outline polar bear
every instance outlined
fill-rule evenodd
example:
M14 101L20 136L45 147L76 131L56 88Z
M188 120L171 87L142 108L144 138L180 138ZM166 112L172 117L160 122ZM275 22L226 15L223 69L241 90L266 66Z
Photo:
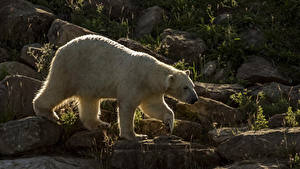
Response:
M100 100L104 98L113 98L118 100L118 105L119 109L118 118L120 133L120 137L125 139L132 140L140 139L147 137L144 135L139 135L134 132L133 122L135 109L139 107L143 112L151 117L161 120L168 125L170 131L172 131L174 124L174 113L164 101L164 95L168 95L184 102L192 104L196 102L198 97L194 89L194 85L192 81L189 77L189 71L182 71L161 62L155 58L145 53L134 51L114 41L99 35L85 35L72 40L58 49L51 63L49 73L42 87L33 100L33 107L36 115L45 117L54 121L58 120L57 115L53 112L53 108L68 98L74 97L78 99L79 103L79 117L86 128L90 130L109 124L99 119L100 109Z

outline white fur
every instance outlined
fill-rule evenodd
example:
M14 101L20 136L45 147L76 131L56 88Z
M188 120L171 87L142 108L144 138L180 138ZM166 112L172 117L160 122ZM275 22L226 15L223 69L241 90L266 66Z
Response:
M80 118L87 129L93 129L107 124L99 120L98 115L100 113L99 104L100 98L117 98L119 107L119 118L120 136L126 139L136 139L137 135L133 132L133 119L135 110L139 105L143 112L153 117L172 124L168 124L173 128L174 114L164 101L163 94L169 94L183 101L187 101L192 94L188 93L183 93L182 87L187 86L193 90L193 84L185 72L176 69L159 61L153 57L147 54L131 50L107 38L96 35L86 35L75 39L58 49L52 62L48 76L42 88L36 96L33 102L34 108L37 115L44 116L52 120L56 120L57 116L52 112L53 108L65 100L71 97L77 97L79 101ZM174 94L180 91L182 91L181 94Z

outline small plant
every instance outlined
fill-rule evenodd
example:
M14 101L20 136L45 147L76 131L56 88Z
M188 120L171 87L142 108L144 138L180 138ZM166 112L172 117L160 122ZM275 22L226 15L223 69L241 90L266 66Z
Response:
M299 123L297 121L296 116L299 116L300 114L300 109L298 109L298 110L294 112L292 109L292 107L288 107L288 111L286 112L287 116L285 118L287 126L294 127L299 125Z
M197 81L199 78L199 74L194 63L193 66L189 66L189 64L185 62L185 60L183 59L181 60L180 60L177 62L173 64L173 68L174 67L180 70L190 70L191 72L191 78L193 81Z
M144 116L143 112L139 109L136 109L134 118L134 122L135 126L138 126L140 120L142 120Z
M268 126L268 122L265 117L263 113L263 108L260 106L258 106L258 107L255 120L254 125L253 127L252 125L252 129L257 130L264 129L262 128L267 128Z
M289 160L290 162L290 168L296 169L300 169L300 157L299 153L295 153L295 155L291 155Z
M36 66L38 70L42 75L44 77L46 77L48 73L52 58L53 58L55 54L54 45L50 44L51 43L46 43L41 49L41 54L38 54L31 52L28 53L35 58L36 62Z

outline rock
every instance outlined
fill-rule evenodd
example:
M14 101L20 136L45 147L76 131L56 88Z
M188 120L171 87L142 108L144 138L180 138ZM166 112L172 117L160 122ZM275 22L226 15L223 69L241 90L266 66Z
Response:
M300 85L294 86L288 86L278 83L277 83L274 82L270 83L258 86L254 86L247 89L249 90L251 95L256 95L260 92L263 92L265 97L271 102L275 102L278 101L278 99L283 98L284 98L289 101L289 102L292 106L297 107L299 104L298 100L300 100Z
M32 67L37 69L36 62L36 57L35 59L33 55L42 55L42 48L41 50L42 45L38 43L34 43L34 44L25 45L22 49L21 52L21 54L20 58L26 63Z
M12 75L14 76L9 76L0 82L0 122L1 122L13 119L17 119L33 115L35 114L33 109L32 102L33 99L35 95L40 88L41 84L41 81L31 78L24 76L16 75Z
M66 21L60 20L61 19L57 19L53 21L51 26L48 32L47 36L49 40L50 43L55 45L59 47L65 44L71 40L77 37L82 36L88 34L96 34L96 33L84 28L73 24Z
M202 97L200 96L198 101L192 105L183 103L178 103L176 109L176 117L179 118L186 119L181 117L188 116L195 116L192 118L196 118L196 121L200 121L200 123L203 123L204 119L208 119L210 122L210 124L215 123L222 126L227 125L233 125L238 124L244 119L244 115L235 108L233 108L223 103L207 98Z
M170 59L158 54L155 52L149 49L138 42L131 39L125 38L121 38L118 40L118 44L119 43L131 49L139 52L143 52L148 54L152 56L165 63L170 64L174 64L175 62Z
M233 94L243 91L244 87L238 84L215 84L209 83L195 82L195 89L198 95L201 96L213 99L219 101L224 102L222 103L227 103L231 100L230 97Z
M174 129L172 134L181 138L188 141L197 140L203 139L202 138L204 134L204 127L200 124L198 123L185 120L175 120ZM169 134L164 123L162 121L155 119L151 118L149 119L145 119L141 120L138 122L138 126L136 126L136 132L142 134L146 134L149 138L153 138L156 136L165 135Z
M5 155L12 155L40 148L40 147L49 146L56 144L59 140L61 133L61 128L56 124L41 117L32 116L34 117L29 117L22 119L0 124L0 154Z
M222 167L217 167L213 169L288 169L290 168L287 162L285 161L279 161L277 160L275 161L271 159L266 159L268 160L246 160L240 161L230 165Z
M3 62L10 60L8 59L10 58L6 49L0 47L0 63Z
M159 24L162 20L163 18L164 10L158 6L153 6L142 11L142 15L139 18L137 22L136 31L135 29L135 34L137 38L143 37L144 35L149 34L153 31L153 28Z
M151 118L149 119L144 119L139 121L136 127L136 132L140 134L146 134L149 138L153 138L153 137L161 135L165 135L169 133L168 132L165 126L162 121L155 119Z
M256 131L248 131L237 135L224 142L217 147L217 151L218 151L220 155L228 160L235 161L247 159L258 159L262 158L267 157L274 159L274 160L284 158L288 158L288 154L295 152L300 152L300 126L295 128L288 128L268 129Z
M241 127L239 128L225 127L221 127L223 128L216 128L212 130L211 129L208 133L209 138L217 145L233 137L234 136L239 134L248 130L246 127L242 128Z
M0 3L0 33L1 31L0 37L0 41L5 42L12 47L16 47L18 48L30 43L37 42L42 42L46 40L45 36L50 26L52 21L57 17L51 13L40 8L27 1L23 0L12 0L8 1L2 0Z
M224 13L219 15L215 18L214 23L217 24L222 24L225 23L223 24L229 23L232 19L232 14L228 13Z
M205 64L203 68L202 73L205 77L210 77L214 74L215 74L217 67L217 61L215 60L211 61L210 61Z
M78 132L74 134L66 141L66 145L69 150L74 151L87 151L93 148L100 148L105 146L105 136L102 130L94 130L92 131L84 131Z
M268 127L273 128L283 127L285 123L285 117L288 115L284 113L282 114L276 114L272 116L269 120Z
M277 82L285 84L289 84L289 80L287 79L278 72L277 68L275 68L272 64L272 63L261 57L256 56L252 56L248 58L250 59L244 63L238 68L236 77L242 80L246 80L252 83L262 83L273 82Z
M161 36L162 38L160 49L161 50L171 59L175 61L179 61L179 60L183 59L192 66L194 62L196 65L199 61L201 54L206 50L206 46L203 40L198 37L194 34L183 31L174 30L170 29L165 29Z
M214 76L213 75L213 80L218 81L222 81L226 80L226 78L225 74L226 70L222 68L217 70L216 71L216 72Z
M248 30L243 33L242 32L241 38L242 36L242 40L244 40L248 45L249 46L260 47L258 46L262 45L265 40L264 34L260 31L256 29L250 29Z
M190 143L182 141L174 136L161 136L154 139L135 142L123 140L116 143L113 148L113 153L111 161L111 165L113 168L120 169L126 168L127 169L140 169L173 168L179 169L184 168L189 168L193 166L198 166L201 168L211 168L217 166L220 162L220 158L213 149L205 148L199 148L193 147Z
M54 156L35 156L37 157L22 158L6 160L0 160L0 168L3 169L25 169L23 168L30 169L80 169L99 169L99 166L101 166L100 162L97 161L93 159L89 159L74 157Z
M173 134L182 138L185 140L190 141L196 140L198 141L202 139L203 139L205 131L205 127L198 123L190 121L184 120L176 120L175 123L174 129L172 134Z
M37 79L42 79L42 76L37 72L33 69L24 64L14 61L10 61L8 62L4 62L0 63L0 72L4 72L8 75L21 75L34 78Z

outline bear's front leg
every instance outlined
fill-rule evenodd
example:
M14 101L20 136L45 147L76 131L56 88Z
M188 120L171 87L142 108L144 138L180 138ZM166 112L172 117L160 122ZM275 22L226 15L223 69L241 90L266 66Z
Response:
M154 95L150 97L142 101L142 102L139 107L143 112L153 118L155 118L161 120L166 126L170 133L172 133L174 126L175 117L174 119L174 113L165 102L164 100L164 96L162 95Z
M137 134L134 132L134 125L133 121L135 112L136 106L135 106L125 103L120 102L119 105L119 118L118 118L120 134L120 138L121 138L129 140L142 140L147 138L147 135L143 135Z

